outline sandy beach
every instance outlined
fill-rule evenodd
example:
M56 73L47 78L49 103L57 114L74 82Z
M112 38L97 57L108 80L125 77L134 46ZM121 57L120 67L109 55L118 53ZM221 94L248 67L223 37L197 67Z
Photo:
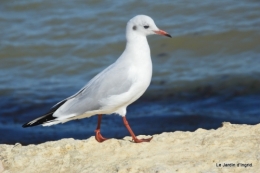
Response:
M125 137L123 140L111 139L102 143L97 143L93 136L85 140L64 139L57 141L52 141L36 145L23 146L18 143L14 145L0 145L0 169L4 173L13 173L18 172L22 173L49 172L114 172L179 172L234 172L238 173L243 172L257 172L260 168L259 164L260 154L259 147L260 139L259 135L260 131L260 124L256 125L236 125L225 122L222 127L216 130L209 130L199 129L194 132L188 132L178 131L156 135L150 143L139 143L141 144L132 143L130 137ZM144 138L148 136L139 136L139 138Z

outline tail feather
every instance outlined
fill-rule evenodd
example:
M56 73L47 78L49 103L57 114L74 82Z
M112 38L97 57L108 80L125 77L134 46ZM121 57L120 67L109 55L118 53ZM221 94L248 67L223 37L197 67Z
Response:
M53 113L68 100L64 100L53 107L49 112L42 116L29 122L24 124L22 127L27 128L25 127L30 127L40 125L45 123L54 121L57 117L53 117Z

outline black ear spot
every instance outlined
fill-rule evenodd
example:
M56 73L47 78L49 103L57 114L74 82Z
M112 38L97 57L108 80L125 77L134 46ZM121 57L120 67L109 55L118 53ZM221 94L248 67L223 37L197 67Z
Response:
M138 28L135 26L134 25L132 29L135 30Z

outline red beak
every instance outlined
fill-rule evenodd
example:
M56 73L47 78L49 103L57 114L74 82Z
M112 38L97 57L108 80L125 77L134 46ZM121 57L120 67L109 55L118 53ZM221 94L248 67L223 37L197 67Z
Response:
M172 38L171 35L166 32L162 30L157 30L159 31L154 31L156 34L161 35L162 35Z

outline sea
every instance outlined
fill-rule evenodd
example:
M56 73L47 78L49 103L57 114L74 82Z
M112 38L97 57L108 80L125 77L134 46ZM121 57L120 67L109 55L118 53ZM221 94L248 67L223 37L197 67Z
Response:
M136 135L153 135L165 132L186 131L195 131L200 128L209 129L216 129L222 126L222 122L229 122L237 124L260 124L260 0L220 0L216 1L170 0L151 1L147 0L138 1L132 0L127 1L67 0L41 0L19 1L1 0L0 5L0 144L7 144L21 143L25 145L41 143L65 138L86 139L94 135L97 122L97 116L48 127L37 126L29 128L22 128L23 124L40 116L47 112L53 105L77 92L93 77L115 61L124 50L126 42L125 31L127 21L139 14L144 14L152 17L159 28L171 34L172 38L155 35L148 37L153 65L153 78L150 86L142 97L128 107L126 116L132 128ZM113 114L103 116L101 132L104 137L121 139L129 134L124 125L120 116Z

